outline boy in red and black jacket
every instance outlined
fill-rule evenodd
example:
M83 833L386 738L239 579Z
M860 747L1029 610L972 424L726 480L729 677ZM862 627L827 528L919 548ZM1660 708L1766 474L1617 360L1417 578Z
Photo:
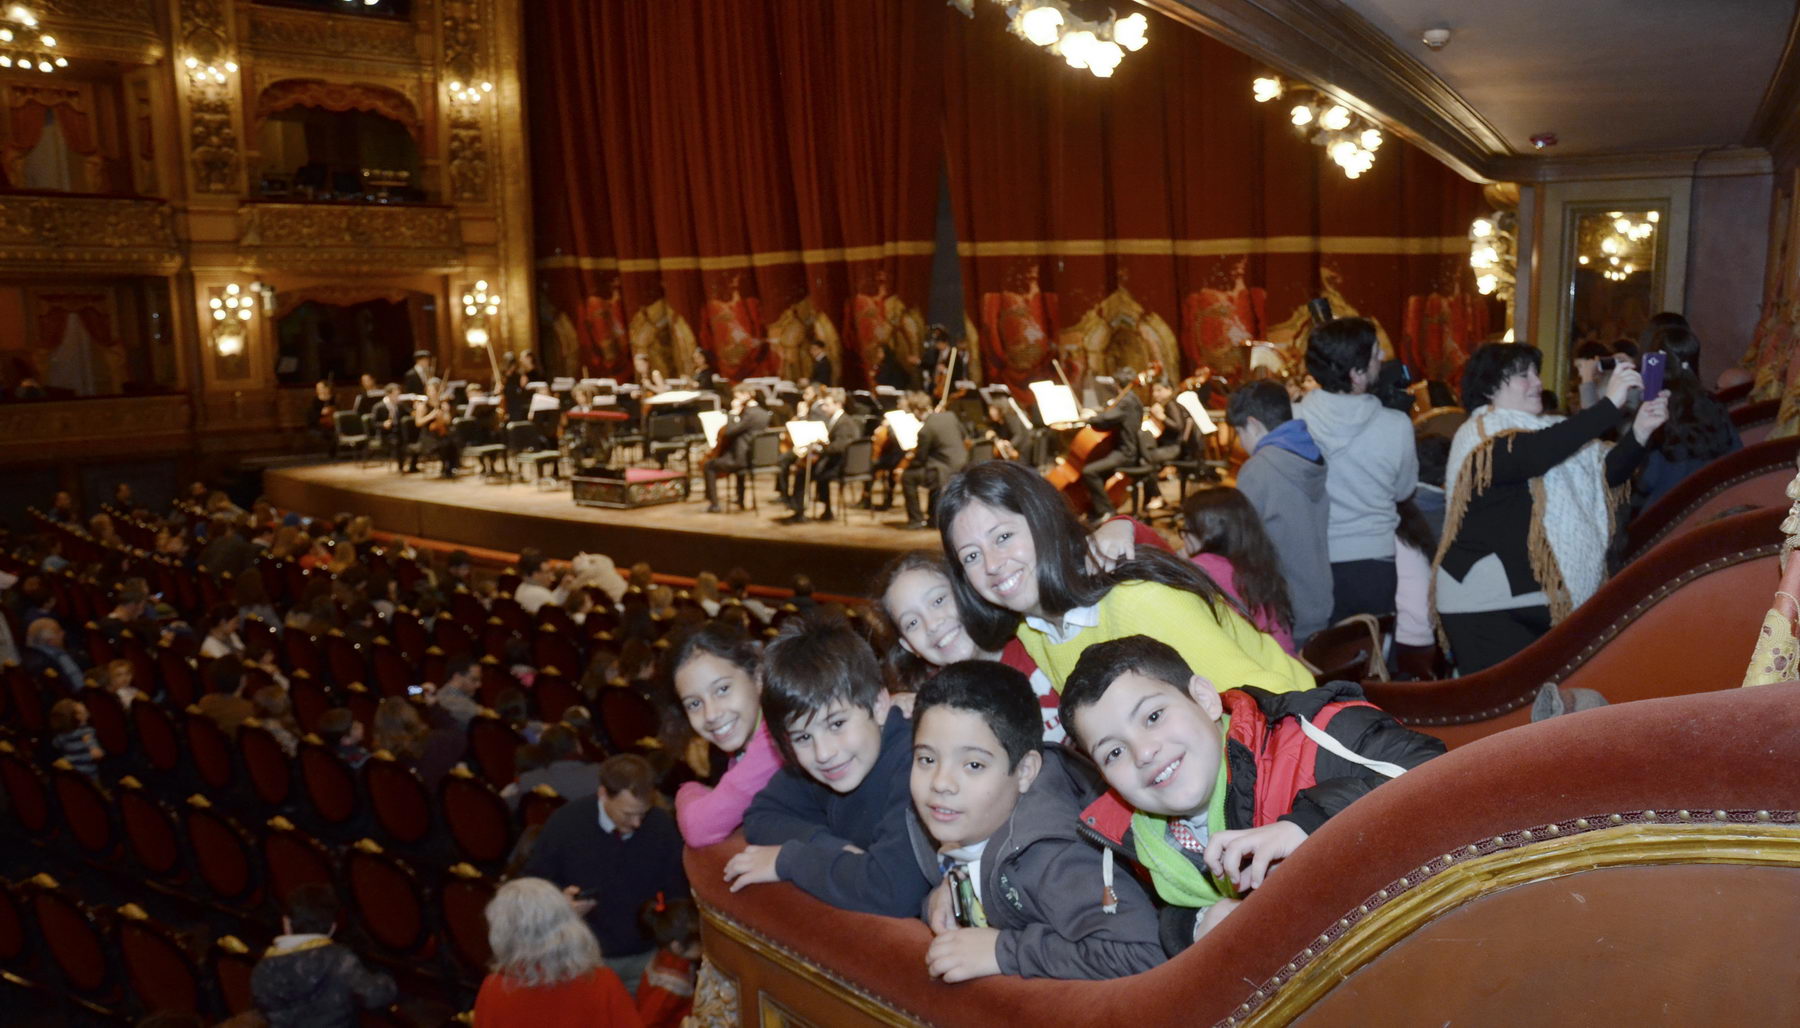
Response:
M1232 912L1241 894L1261 885L1271 865L1287 857L1320 825L1377 785L1445 751L1441 741L1409 730L1365 700L1356 684L1342 682L1280 695L1249 686L1219 693L1169 645L1139 634L1088 647L1063 686L1061 710L1070 745L1093 760L1113 790L1082 812L1082 829L1103 845L1146 868L1163 902L1162 939L1171 956L1193 942Z

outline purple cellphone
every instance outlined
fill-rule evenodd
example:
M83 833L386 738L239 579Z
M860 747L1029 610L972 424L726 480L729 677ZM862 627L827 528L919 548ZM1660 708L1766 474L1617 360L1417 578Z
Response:
M1663 386L1666 361L1666 354L1659 352L1644 355L1641 374L1643 385L1643 401L1648 402L1654 400L1660 393Z

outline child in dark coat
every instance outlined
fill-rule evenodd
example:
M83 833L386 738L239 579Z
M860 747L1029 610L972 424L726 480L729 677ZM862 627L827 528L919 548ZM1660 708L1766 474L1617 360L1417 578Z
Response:
M252 971L251 984L254 1002L273 1028L353 1028L359 1022L359 1010L387 1007L396 997L395 983L388 975L369 971L351 950L332 941L338 910L337 896L329 886L315 883L296 887L287 898L288 913L283 919L284 934L278 937Z

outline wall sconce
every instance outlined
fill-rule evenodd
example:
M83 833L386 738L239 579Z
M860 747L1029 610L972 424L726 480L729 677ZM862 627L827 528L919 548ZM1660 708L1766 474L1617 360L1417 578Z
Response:
M1385 140L1378 126L1361 118L1345 106L1318 89L1305 83L1285 81L1278 76L1270 75L1253 79L1252 96L1256 103L1269 103L1290 93L1297 94L1296 101L1289 111L1289 122L1304 135L1316 128L1309 141L1324 148L1327 154L1343 171L1347 178L1356 179L1373 167L1376 152Z
M266 306L272 304L275 292L259 282L252 282L248 287L232 282L222 286L210 287L207 304L214 324L212 335L213 346L221 356L232 357L243 352L250 322L256 317L257 296L261 296Z
M236 61L227 59L221 62L204 61L194 56L188 56L183 63L188 70L193 82L198 85L215 84L224 84L227 80L227 75L236 73L240 68Z
M0 68L16 68L20 70L35 70L47 74L68 66L68 61L54 52L57 42L54 36L40 31L39 21L24 4L9 4L0 15Z
M448 84L447 89L452 100L461 103L473 104L481 102L484 96L492 92L494 87L492 82L487 80L466 84L459 80L453 80Z
M1483 295L1492 295L1509 305L1513 302L1516 279L1516 214L1511 211L1499 211L1490 215L1477 218L1472 222L1469 234L1470 248L1469 264L1475 274L1477 291Z
M468 345L472 347L488 346L491 340L489 319L497 315L501 301L497 293L489 293L489 283L485 280L478 280L473 286L465 289L461 297L465 319L463 334Z

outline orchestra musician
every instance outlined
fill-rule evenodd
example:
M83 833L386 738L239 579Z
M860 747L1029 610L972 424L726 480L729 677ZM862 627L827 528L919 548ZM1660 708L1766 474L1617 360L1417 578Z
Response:
M712 352L703 347L695 347L692 374L695 384L694 389L705 392L722 393L728 382L717 372L715 359Z
M395 383L388 383L381 398L374 408L376 428L386 440L396 457L398 470L404 471L405 424L411 415L401 400L401 387Z
M529 384L538 373L535 356L529 351L514 353L509 351L503 364L499 388L504 402L506 422L529 420L530 392Z
M467 402L462 416L471 419L466 439L458 441L465 445L483 446L500 442L495 422L497 411L496 405L488 402L487 391L477 384L471 383L467 388ZM485 452L478 455L484 476L495 474L495 464L500 455L492 452Z
M419 471L418 463L421 456L437 455L442 461L441 478L453 478L460 463L460 443L451 431L451 424L455 417L450 397L441 395L441 382L433 378L427 385L426 400L415 405L413 418L418 446L411 454L411 465L404 470L409 473Z
M373 375L365 373L360 376L359 390L353 405L353 411L359 415L363 414L373 409L381 400L383 392Z
M1001 400L988 403L988 418L995 427L989 434L1006 446L997 446L997 452L1008 459L1017 459L1041 469L1049 463L1055 436L1051 431L1035 423L1032 412L1027 411L1010 393Z
M668 387L662 373L651 367L648 355L642 352L633 354L634 379L645 393L651 395L665 391Z
M947 367L952 351L948 330L942 324L933 324L926 331L925 346L920 362L920 370L923 388L935 395L941 395L941 391L937 389L939 370Z
M1129 367L1122 367L1114 373L1121 390L1107 407L1088 419L1088 424L1099 429L1116 431L1117 443L1110 452L1101 457L1087 460L1082 469L1082 478L1092 497L1094 519L1101 522L1115 515L1116 511L1106 493L1106 481L1119 468L1140 464L1142 460L1141 426L1144 419L1144 406L1136 390L1136 371Z
M402 384L404 392L408 394L424 394L427 384L433 376L433 357L430 351L421 349L413 353L414 364L405 374Z
M932 410L930 398L922 393L908 393L903 406L920 419L922 423L917 445L904 461L906 465L901 480L908 518L908 529L931 528L939 493L952 475L963 468L967 461L968 442L961 420L949 411ZM922 485L928 491L927 502L922 510L916 492Z
M330 382L326 380L320 380L315 385L315 397L310 401L306 421L308 433L322 439L328 447L330 459L337 459L337 442L334 418L337 411L336 403Z
M832 362L828 354L828 350L825 341L815 338L810 341L811 365L809 379L811 383L824 387L834 386L836 381Z
M812 461L811 480L815 483L816 495L824 507L823 520L833 519L829 486L841 476L846 452L851 443L860 437L859 427L844 411L846 395L844 390L837 388L825 388L813 408L814 420L825 422L829 438L819 452L809 452L817 447L807 448L785 455ZM788 499L798 519L804 519L804 498L797 487ZM788 477L784 474L781 480L785 486Z
M759 403L757 388L740 384L733 389L728 423L721 428L714 454L704 465L703 476L708 513L719 513L722 509L718 503L716 480L719 475L734 475L750 465L753 435L770 427L770 413ZM738 483L738 503L742 506L744 484L741 478Z
M1175 390L1167 382L1159 380L1151 385L1152 402L1146 409L1140 445L1144 463L1155 467L1193 455L1197 457L1197 426L1186 408L1175 402ZM1155 478L1151 477L1142 482L1147 498L1144 509L1160 509L1164 500L1155 485Z

